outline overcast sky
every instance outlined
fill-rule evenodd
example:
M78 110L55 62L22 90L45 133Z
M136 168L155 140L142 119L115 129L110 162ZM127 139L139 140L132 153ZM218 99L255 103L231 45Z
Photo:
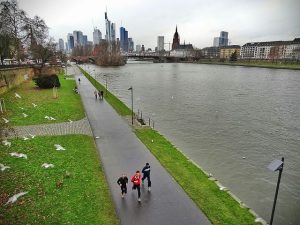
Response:
M43 18L50 29L50 35L54 37L58 42L58 38L66 39L67 34L75 30L81 30L84 34L88 35L88 39L92 42L92 37L93 27L98 27L101 31L104 39L105 31L105 27L104 12L107 5L108 16L111 21L116 23L118 37L121 24L129 31L129 37L133 38L135 44L143 44L147 47L154 48L157 42L157 36L161 35L165 37L165 42L171 42L177 24L181 42L190 43L199 48L212 46L213 41L213 37L219 36L221 30L228 31L231 44L237 44L241 45L247 42L260 41L283 40L291 40L300 36L300 0L105 0L83 0L79 1L71 0L19 0L19 6L31 16L37 15ZM167 43L165 48L168 49Z

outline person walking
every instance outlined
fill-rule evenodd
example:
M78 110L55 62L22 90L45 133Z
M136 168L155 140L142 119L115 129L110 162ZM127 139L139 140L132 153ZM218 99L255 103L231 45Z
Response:
M98 95L100 101L101 99L101 94L100 90L98 90Z
M138 202L141 202L141 197L140 199L141 194L140 189L140 184L141 178L140 171L136 171L136 172L133 176L131 180L132 184L133 182L133 186L132 188L133 190L137 189L138 193Z
M95 98L97 101L97 97L98 95L97 90L94 91Z
M148 191L151 191L151 184L150 175L150 171L151 171L149 163L146 163L146 164L142 170L143 175L142 179L142 183L144 183L144 181L147 177L148 187Z
M101 90L101 98L103 101L104 94L103 90Z
M121 187L121 195L123 199L124 197L127 193L127 187L128 179L126 175L125 174L121 174L123 175L117 180L118 185Z
M78 80L78 81L80 85L80 81L81 81L79 77Z

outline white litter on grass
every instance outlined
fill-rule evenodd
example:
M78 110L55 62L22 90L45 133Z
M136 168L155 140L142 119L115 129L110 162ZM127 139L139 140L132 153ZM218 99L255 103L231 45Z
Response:
M58 144L54 144L54 146L55 146L57 151L66 150L65 148Z
M6 146L11 147L11 142L10 142L6 140L2 141L3 145Z
M152 138L151 142L153 143L154 141Z
M50 120L50 117L46 115L44 118Z
M25 141L30 139L24 136L23 139Z
M24 108L22 107L18 107L22 110L24 110Z
M3 171L10 168L9 166L5 166L5 165L0 163L0 169L3 173Z
M46 169L51 168L55 167L54 166L53 164L44 163L43 162L42 167Z
M15 97L18 98L22 99L21 98L21 96L19 94L15 93Z
M69 119L68 120L71 124L73 121Z
M35 138L35 135L29 134L29 135L32 139Z
M10 154L10 155L14 157L23 158L27 159L27 155L22 153L19 153L13 152L8 154Z
M28 117L28 115L24 113L22 113L22 114L24 118Z
M55 118L51 117L50 116L50 120L57 120Z
M3 117L2 118L6 124L7 122L8 124L9 120Z
M21 192L17 194L16 194L8 199L7 203L4 205L8 205L10 202L12 204L16 202L18 198L28 193L29 192Z
M34 103L32 103L33 107L37 107L38 106Z

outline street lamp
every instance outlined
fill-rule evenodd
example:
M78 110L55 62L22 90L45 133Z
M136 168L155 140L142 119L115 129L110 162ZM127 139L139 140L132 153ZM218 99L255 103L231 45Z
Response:
M132 117L132 126L133 124L133 119L134 115L133 110L133 87L131 86L128 90L132 91L131 92L131 103Z
M270 221L270 225L272 225L273 221L274 215L276 204L278 193L281 177L282 172L283 170L284 162L284 158L283 156L281 160L277 160L277 159L273 161L269 164L268 169L269 169L274 172L277 171L279 171L278 179L276 189L273 205L271 217Z

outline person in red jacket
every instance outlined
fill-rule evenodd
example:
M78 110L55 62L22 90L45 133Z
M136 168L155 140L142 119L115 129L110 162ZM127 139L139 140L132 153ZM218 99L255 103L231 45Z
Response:
M141 202L141 197L140 199L141 194L140 189L141 176L140 171L136 171L135 176L134 174L131 180L132 184L133 182L133 186L132 188L133 190L137 189L138 193L138 202Z

